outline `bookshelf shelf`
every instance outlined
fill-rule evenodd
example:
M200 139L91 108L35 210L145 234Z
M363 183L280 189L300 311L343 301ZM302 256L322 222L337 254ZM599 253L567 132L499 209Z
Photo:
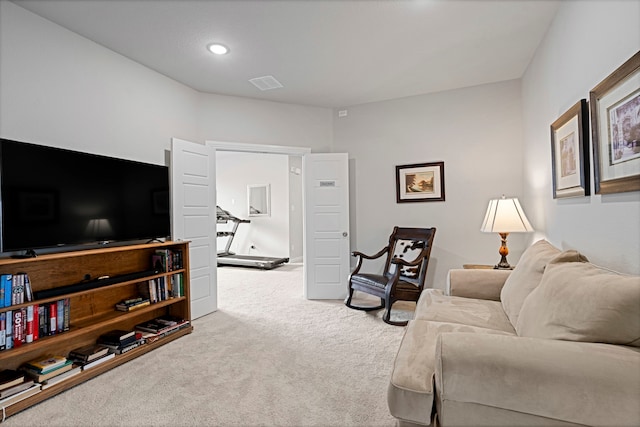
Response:
M96 288L67 293L1 308L0 314L24 308L30 305L50 303L69 298L69 330L55 335L40 336L38 340L10 349L0 351L0 369L17 369L27 361L49 354L68 355L70 350L96 342L99 336L113 329L132 330L135 325L166 315L176 316L190 321L189 243L181 241L121 246L43 255L27 259L0 259L0 274L27 273L34 292L49 290L81 282L85 277L120 276L142 271L152 271L152 256L156 250L165 249L182 252L182 268L167 272L153 273L135 279L121 281ZM16 413L165 344L192 332L190 325L169 335L138 347L70 377L32 396L4 408L6 417ZM116 311L114 305L120 301L137 296L139 286L153 279L167 277L182 274L183 296L169 298L129 312Z

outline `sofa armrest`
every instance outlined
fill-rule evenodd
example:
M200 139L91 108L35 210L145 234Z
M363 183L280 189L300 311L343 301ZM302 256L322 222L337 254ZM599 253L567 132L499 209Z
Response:
M511 272L510 270L486 269L453 269L448 271L446 295L499 301L501 290L506 280Z
M458 332L440 334L436 346L435 378L439 421L444 425L464 425L467 419L473 425L483 425L483 420L479 419L477 408L499 408L505 412L523 414L587 425L610 426L640 426L640 348L603 344L542 339L522 337ZM469 408L469 413L460 410L460 403Z

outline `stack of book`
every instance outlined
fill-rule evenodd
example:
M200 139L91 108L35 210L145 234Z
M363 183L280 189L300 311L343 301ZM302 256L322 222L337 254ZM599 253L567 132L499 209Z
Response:
M158 249L152 256L152 262L153 268L159 271L166 272L177 270L183 268L183 262L182 251L177 250L165 249Z
M131 311L150 305L150 298L137 297L123 300L115 305L116 310L121 311Z
M40 391L40 384L38 384L32 379L26 378L24 373L19 371L6 369L0 371L0 407L6 407L33 395Z
M20 369L36 382L41 383L47 382L53 378L66 373L74 368L72 360L70 360L63 356L57 355L49 355L25 363ZM75 374L79 373L79 368L71 374L68 374L61 378L58 378L55 382Z
M109 348L100 344L91 344L72 350L69 354L69 358L83 370L89 369L115 357L115 353L109 352Z
M135 326L135 330L140 332L147 341L151 341L174 333L181 329L185 328L189 325L189 321L175 316L165 315L137 325Z
M137 336L135 331L117 330L113 330L100 336L97 341L99 344L109 348L109 351L115 354L122 354L135 348L144 343L140 336Z

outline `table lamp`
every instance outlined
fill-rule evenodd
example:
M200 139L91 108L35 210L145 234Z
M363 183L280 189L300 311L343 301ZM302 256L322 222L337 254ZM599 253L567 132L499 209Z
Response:
M507 198L503 195L501 199L496 199L490 200L481 229L482 232L495 232L499 234L501 238L501 244L499 251L501 258L500 262L493 267L496 269L512 269L507 260L507 256L509 252L507 246L507 237L509 233L518 232L529 232L534 231L525 214L517 198Z

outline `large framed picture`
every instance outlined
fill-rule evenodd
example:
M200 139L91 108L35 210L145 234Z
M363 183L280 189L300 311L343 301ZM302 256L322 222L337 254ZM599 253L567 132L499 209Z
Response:
M590 93L590 101L594 163L595 193L599 194L616 193L640 190L640 50L600 83Z
M551 124L552 173L553 191L553 198L560 198L585 196L590 194L589 149L588 126L588 108L586 99L582 99L574 105Z
M426 163L396 166L396 193L397 203L414 202L420 202L445 201L444 172L444 162L434 162L432 163Z

